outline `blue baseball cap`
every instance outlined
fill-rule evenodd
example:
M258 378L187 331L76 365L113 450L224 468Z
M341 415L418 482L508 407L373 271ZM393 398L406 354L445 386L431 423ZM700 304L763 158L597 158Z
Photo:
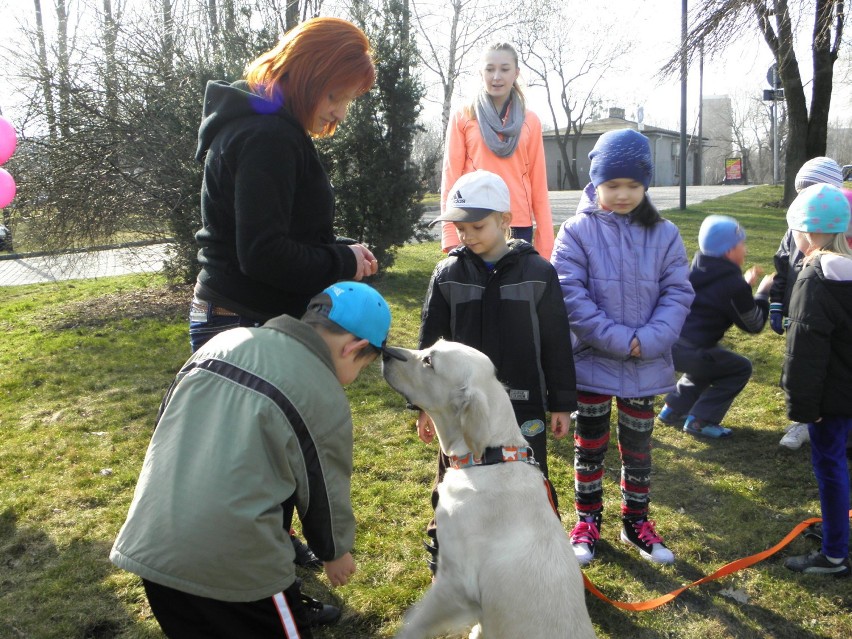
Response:
M360 282L344 281L329 286L316 298L311 302L309 309L319 311L344 330L361 339L365 339L374 347L386 352L386 342L391 323L391 312L382 295L369 285Z
M722 215L709 215L703 220L699 232L698 241L701 252L706 255L713 257L721 257L746 239L746 233L734 218Z

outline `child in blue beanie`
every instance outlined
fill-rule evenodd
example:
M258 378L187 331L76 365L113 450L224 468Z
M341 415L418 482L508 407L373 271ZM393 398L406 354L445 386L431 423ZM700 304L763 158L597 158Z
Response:
M805 256L791 296L782 382L786 397L788 418L807 425L811 446L811 460L819 491L822 518L821 549L805 555L789 557L784 566L796 572L842 577L850 575L849 546L849 530L850 480L846 456L846 443L852 428L852 300L852 252L844 236L850 220L850 205L840 188L817 183L801 191L788 210L787 219L796 247Z
M579 520L571 532L572 547L581 566L593 560L602 525L604 460L608 447L613 396L618 409L618 446L621 458L621 539L639 550L641 557L656 563L673 563L674 555L661 539L649 514L652 439L655 395L674 390L671 348L678 336L693 299L686 252L677 227L661 217L646 195L654 171L649 139L633 129L624 129L603 133L589 156L591 183L586 186L576 214L561 225L551 259L557 271L571 328L579 402L575 425L575 506Z
M725 438L732 434L731 429L721 426L721 422L736 397L746 385L751 375L752 367L750 360L718 345L726 331L734 324L748 333L759 333L765 325L769 310L768 294L774 277L765 276L758 287L756 296L752 296L752 287L762 272L759 267L752 267L743 275L741 269L746 258L745 232L733 217L711 214L702 221L698 237L699 249L693 260L690 273L690 281L695 291L695 298L678 340L671 349L675 368L683 373L677 384L676 390L668 394L658 419L666 424L682 426L684 431L694 435L712 438Z

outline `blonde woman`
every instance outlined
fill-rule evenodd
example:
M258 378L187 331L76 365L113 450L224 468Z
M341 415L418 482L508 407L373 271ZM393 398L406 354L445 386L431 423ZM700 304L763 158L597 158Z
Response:
M520 72L517 51L509 43L496 43L484 52L479 71L482 84L473 102L452 115L447 127L441 190L441 212L445 213L450 189L462 175L481 169L497 174L504 180L510 190L513 238L529 241L543 258L550 259L554 238L552 215L548 192L541 123L537 115L526 108L524 96L518 81ZM448 252L460 243L452 223L444 223L442 230L442 250Z

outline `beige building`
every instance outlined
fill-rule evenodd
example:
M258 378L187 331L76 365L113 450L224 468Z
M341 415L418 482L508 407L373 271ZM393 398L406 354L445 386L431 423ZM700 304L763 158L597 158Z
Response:
M671 186L680 184L680 132L641 124L625 119L624 108L609 108L609 117L591 121L584 126L579 140L575 162L581 189L589 182L589 161L588 156L600 135L608 131L625 128L631 128L639 131L649 139L653 156L654 170L651 186ZM545 156L549 190L567 190L571 187L566 177L561 154L553 132L549 131L543 133ZM695 184L693 173L697 150L688 136L687 172L687 185ZM570 156L572 150L570 140L567 147Z
M725 160L733 155L732 148L732 105L730 97L726 95L720 96L705 96L702 101L702 135L704 139L704 145L702 161L704 184L720 184L725 177Z

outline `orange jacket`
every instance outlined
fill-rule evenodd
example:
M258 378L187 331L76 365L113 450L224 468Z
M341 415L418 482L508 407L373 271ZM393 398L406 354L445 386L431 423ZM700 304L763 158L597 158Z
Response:
M464 110L459 110L451 117L447 130L443 166L441 190L441 213L445 210L447 194L460 176L478 169L488 170L502 177L510 190L512 226L535 226L533 245L544 259L550 259L554 241L553 221L548 192L541 122L536 114L527 110L518 145L514 153L508 158L500 158L489 149L481 135L478 122L465 115ZM444 223L442 231L442 249L446 252L459 243L453 223Z

